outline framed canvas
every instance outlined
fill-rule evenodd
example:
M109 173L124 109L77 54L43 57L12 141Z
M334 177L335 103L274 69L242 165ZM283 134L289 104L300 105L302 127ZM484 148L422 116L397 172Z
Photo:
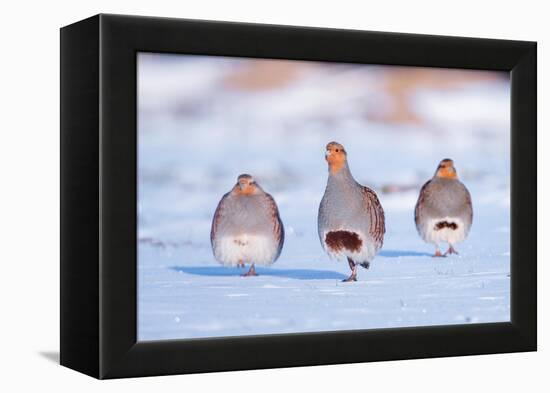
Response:
M109 15L102 14L61 28L61 364L97 378L110 378L500 353L536 350L536 43L531 42Z

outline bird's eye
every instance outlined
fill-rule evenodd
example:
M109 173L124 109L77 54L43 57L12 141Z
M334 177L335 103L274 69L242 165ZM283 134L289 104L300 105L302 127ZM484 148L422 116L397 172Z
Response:
M339 151L338 147L336 150L335 148L335 152L339 152Z

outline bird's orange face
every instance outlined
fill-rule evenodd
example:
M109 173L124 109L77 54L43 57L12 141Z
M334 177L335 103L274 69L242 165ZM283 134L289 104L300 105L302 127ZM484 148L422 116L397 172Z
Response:
M456 169L455 169L453 161L450 159L445 159L440 162L436 172L436 176L441 178L456 179L457 177Z
M341 170L344 166L346 162L347 157L347 153L342 145L336 142L331 142L327 144L326 149L325 158L328 163L330 172L333 174L335 174Z
M257 189L257 185L253 177L249 175L244 174L239 176L236 186L234 188L238 195L251 195L256 193Z

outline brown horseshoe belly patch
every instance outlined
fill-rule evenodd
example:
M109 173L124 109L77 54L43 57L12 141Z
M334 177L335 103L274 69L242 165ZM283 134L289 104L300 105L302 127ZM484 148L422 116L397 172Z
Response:
M445 228L449 228L453 230L456 230L458 227L457 223L445 221L439 221L441 222L437 222L434 227L434 230L440 230Z
M357 233L348 231L342 231L332 231L327 233L325 238L325 242L328 248L333 251L337 252L345 249L352 252L357 252L361 249L362 241Z

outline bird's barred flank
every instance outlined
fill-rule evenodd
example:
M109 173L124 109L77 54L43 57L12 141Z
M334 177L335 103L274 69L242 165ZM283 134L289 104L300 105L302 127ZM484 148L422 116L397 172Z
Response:
M379 247L381 247L383 243L383 236L385 232L385 218L383 209L377 196L375 192L369 188L364 185L362 189L365 194L368 206L367 210L369 213L371 225L370 228L370 233L373 237L379 244Z

